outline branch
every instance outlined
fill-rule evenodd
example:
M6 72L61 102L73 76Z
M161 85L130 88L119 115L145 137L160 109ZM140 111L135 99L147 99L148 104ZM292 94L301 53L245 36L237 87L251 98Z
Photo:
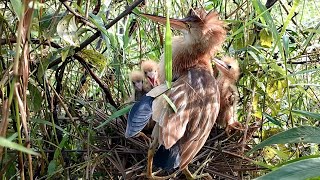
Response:
M66 1L62 0L59 1L66 7L66 9L79 19L80 19L80 21L84 23L84 24L89 26L90 27L94 29L96 29L98 28L87 19L80 14L76 12L67 4L66 5Z
M30 40L33 44L37 44L50 46L58 49L61 48L62 48L59 44L52 42L48 40L44 40L42 41L38 39L32 39ZM17 42L16 38L12 38L8 39L0 39L0 45L3 45L11 43L15 43Z
M106 96L106 98L110 104L116 108L120 107L115 103L115 102L112 97L111 93L106 84L102 82L98 76L94 73L88 65L83 58L76 54L74 56L75 60L76 59L81 63L86 70L96 82L99 86L101 88L102 88Z

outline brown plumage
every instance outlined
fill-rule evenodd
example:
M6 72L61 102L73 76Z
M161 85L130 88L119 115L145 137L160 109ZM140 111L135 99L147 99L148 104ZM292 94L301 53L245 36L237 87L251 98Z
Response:
M197 23L189 22L184 25L189 27L183 27L176 19L171 19L171 26L176 29L187 31L187 30L183 28L189 28L189 36L176 36L172 38L172 54L173 79L175 79L190 68L196 66L203 67L212 71L204 60L211 59L221 47L221 46L224 41L226 36L226 32L224 29L224 23L218 19L218 14L212 11L207 14L204 10L200 10L190 10L189 16L183 20L188 21L201 21L201 24ZM159 74L160 83L163 83L165 79L164 60L164 55L162 55L161 60L159 64L160 73ZM165 18L160 22L165 24Z
M229 57L224 57L222 60L214 59L216 66L220 73L219 77L217 79L220 95L220 109L219 114L217 119L217 123L222 127L226 128L227 134L231 128L241 128L242 126L237 120L236 107L238 102L239 96L236 85L237 80L239 79L240 71L239 65L236 59Z
M174 37L172 42L173 64L173 75L175 80L172 84L172 88L165 93L171 100L177 109L176 114L162 96L157 97L153 102L153 111L152 118L157 122L153 132L153 136L154 140L148 153L148 164L147 177L154 178L152 171L152 160L155 149L160 145L160 148L156 154L155 159L160 152L161 147L164 151L172 149L178 149L176 157L172 160L174 164L169 165L166 163L160 162L160 167L170 169L177 167L184 172L188 179L193 179L201 177L193 175L188 171L187 166L203 146L216 120L219 110L220 104L219 92L217 84L214 77L210 59L217 51L225 39L226 33L223 22L218 19L218 14L214 12L207 13L202 9L191 9L187 17L183 19L170 19L171 27L181 30L185 36ZM165 23L165 18L151 15L143 15L157 22ZM160 75L164 75L164 60L162 59L160 65ZM160 76L160 82L164 83L164 76ZM161 159L160 161L166 161Z
M148 89L144 84L144 73L141 71L132 71L129 75L130 81L132 82L134 89L133 94L131 99L135 101L139 101L142 96L146 94L149 90Z
M145 86L149 92L152 88L153 88L159 85L159 78L158 76L159 72L158 63L152 60L146 60L141 62L141 69L144 73L146 81L145 82Z

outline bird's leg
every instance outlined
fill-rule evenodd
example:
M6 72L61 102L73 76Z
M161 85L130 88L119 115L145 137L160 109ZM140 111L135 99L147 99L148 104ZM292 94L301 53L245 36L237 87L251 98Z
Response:
M150 138L142 132L140 132L135 136L138 137L142 137L145 141L147 144L148 145L152 144L151 143L151 138Z
M148 151L148 156L147 167L147 171L146 175L148 179L163 180L173 178L176 176L177 172L174 172L173 174L166 176L154 176L160 171L153 173L152 172L153 159L155 152L155 151L158 145L158 140L156 137L151 144Z
M158 140L159 139L155 138L154 139L150 146L148 150L148 157L147 172L147 176L148 178L152 178L153 176L152 171L153 159L156 148L158 144Z
M199 170L196 170L194 174L191 174L191 173L188 168L188 166L184 169L183 170L184 175L186 176L187 180L191 180L200 179L204 177L207 177L209 179L213 179L209 173L206 173L198 175L196 174L210 161L212 160L210 159L209 159L203 163L198 169Z

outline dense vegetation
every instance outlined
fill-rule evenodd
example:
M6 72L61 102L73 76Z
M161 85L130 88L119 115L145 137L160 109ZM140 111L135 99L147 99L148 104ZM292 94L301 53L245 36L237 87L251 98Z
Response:
M124 132L127 113L132 105L127 102L133 89L128 77L129 72L138 68L142 59L152 59L157 61L163 52L165 27L139 16L140 12L162 15L166 15L166 6L164 1L119 1L97 0L87 1L41 0L36 2L28 0L0 1L0 53L0 98L1 112L0 135L0 175L2 179L18 178L25 179L91 178L98 179L141 179L138 175L145 171L147 144L140 138L124 139ZM320 99L320 0L270 0L266 1L254 0L215 0L207 1L180 0L167 3L170 17L184 17L191 7L202 7L208 10L217 10L228 25L228 37L218 57L229 55L238 59L241 67L241 77L237 85L240 93L240 100L238 106L238 118L245 128L239 132L234 132L230 137L216 126L207 143L192 164L191 169L198 169L211 174L216 178L231 179L243 178L248 179L259 177L267 179L277 179L282 176L292 179L320 177L320 173L317 169L320 163L319 141ZM180 34L174 30L173 35Z

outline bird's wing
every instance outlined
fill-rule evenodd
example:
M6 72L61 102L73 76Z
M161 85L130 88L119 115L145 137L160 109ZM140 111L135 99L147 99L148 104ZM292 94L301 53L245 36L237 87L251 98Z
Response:
M131 109L129 113L125 135L126 138L135 136L137 134L144 128L150 119L152 114L152 103L154 99L154 98L149 96L143 95L145 96L142 96L141 100L135 103L134 105Z
M219 94L215 80L209 72L202 69L190 69L187 74L182 76L174 82L172 87L166 94L170 99L177 109L176 114L163 96L160 96L153 101L153 118L159 125L159 143L165 146L166 150L170 148L179 141L182 156L185 154L187 158L192 157L198 152L204 143L208 136L217 116L219 109ZM199 147L192 147L195 145L202 145ZM191 152L190 148L196 151Z
M149 92L146 95L142 95L142 97L139 97L140 101L136 102L132 108L131 109L129 113L125 135L125 137L132 137L139 133L146 125L149 121L151 117L152 113L152 103L157 96L159 96L168 90L168 87L164 84L158 86L154 88Z

